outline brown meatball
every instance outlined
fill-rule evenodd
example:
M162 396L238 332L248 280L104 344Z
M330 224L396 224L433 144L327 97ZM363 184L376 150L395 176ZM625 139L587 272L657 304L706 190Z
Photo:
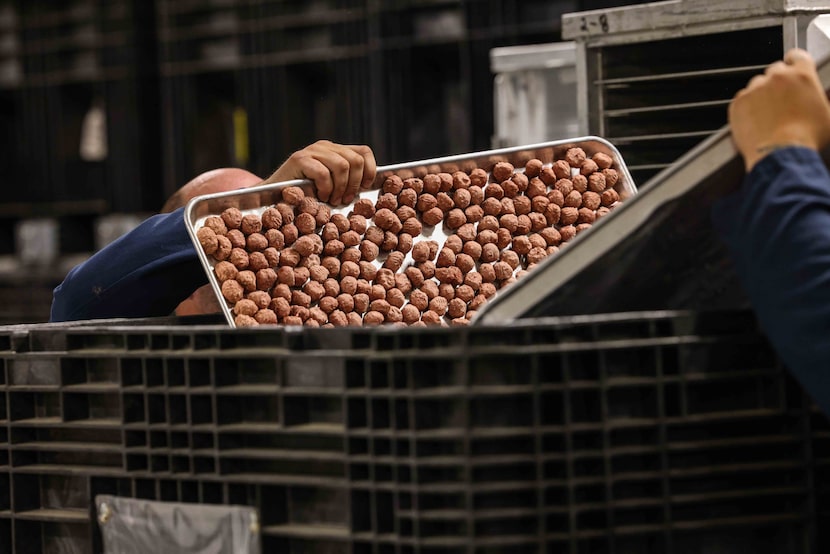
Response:
M404 179L403 184L403 189L410 189L414 190L417 194L421 194L423 191L423 182L421 178L415 177Z
M398 206L398 199L396 194L386 193L379 196L375 204L375 209L378 210L383 209L387 209L393 212Z
M301 201L306 196L302 188L295 186L289 186L281 189L282 194L282 198L284 202L292 206L296 206L300 205Z
M214 272L219 282L222 283L228 280L235 279L238 273L238 270L236 266L230 262L226 261L219 261L214 267Z
M585 152L582 148L578 147L574 147L567 150L565 154L565 161L567 161L571 167L577 168L582 166L585 161L587 157Z
M218 239L215 231L208 227L202 227L197 232L197 237L204 252L209 255L214 253L218 247Z
M474 291L478 291L483 281L481 273L477 272L469 272L465 277L464 281L464 285L468 286Z
M514 166L507 162L500 162L493 165L492 174L495 182L500 182L509 179L512 174L514 170Z
M317 227L321 227L329 222L331 215L331 208L324 204L318 204L317 212L315 216L316 223Z
M251 327L259 325L255 318L251 316L243 314L235 315L234 324L238 327Z
M277 274L275 270L269 267L258 270L255 275L256 279L256 288L261 291L268 291L273 287L277 280Z
M520 196L513 199L513 204L515 215L519 216L529 214L532 208L532 202L530 198L525 196Z
M575 190L566 195L564 205L565 203L565 207L577 208L581 207L582 203L582 194Z
M237 269L242 270L247 268L249 264L249 256L247 252L242 248L233 248L229 256L229 260Z
M283 202L279 202L275 207L279 212L281 216L283 221L283 225L289 224L294 222L294 206L288 204Z
M561 235L563 243L567 242L574 238L576 234L576 228L572 225L565 225L567 226L560 227L559 231Z
M592 174L599 169L596 163L591 159L587 159L581 166L580 173L587 176Z
M436 174L429 174L423 177L423 193L425 194L434 195L438 193L440 189L441 181L440 177Z
M386 296L386 300L390 305L394 307L401 308L404 304L406 300L403 292L396 288L393 288L388 291Z
M405 254L411 250L413 246L413 239L412 235L406 232L402 232L398 237L398 243L396 247L395 246L396 250Z
M591 191L587 191L582 194L582 206L591 210L596 210L601 204L601 199L600 195L596 193Z
M552 227L547 228L542 230L539 234L545 241L549 245L556 246L560 244L562 239L560 232L556 228Z
M473 186L483 187L487 184L488 178L487 172L481 168L476 168L471 171L469 175L470 179L470 184Z
M213 254L214 259L221 261L225 260L229 257L232 250L232 246L229 239L225 236L217 235L217 247Z
M423 262L430 259L429 257L430 253L430 246L426 241L422 241L415 244L412 249L412 257L415 262Z
M243 270L238 273L236 278L237 282L241 284L246 292L251 292L257 290L256 281L256 276L254 272L249 270Z
M588 188L588 178L581 174L577 174L572 177L571 181L573 185L573 189L583 194Z
M617 183L619 179L619 173L614 169L612 168L602 169L602 173L606 180L606 186L610 188L610 187L614 187Z
M608 189L601 193L601 202L602 206L610 206L619 200L619 196L615 189Z
M240 229L244 234L249 235L252 233L259 233L262 229L262 223L259 215L254 214L243 215L240 225Z
M270 309L275 312L278 318L283 318L290 315L290 310L291 308L289 300L281 297L272 299L271 303L269 306Z
M547 186L541 179L535 178L531 179L525 192L526 196L532 199L536 196L543 196L547 194L548 190Z
M530 178L538 176L539 175L535 175L531 176L523 173L515 173L510 179L509 183L513 183L516 187L518 192L525 192L528 187ZM505 192L507 193L507 188L506 190L505 185L503 182L502 187L505 188Z
M525 165L525 174L529 177L534 177L538 176L541 171L543 167L543 161L534 158L527 161Z
M446 312L448 305L447 299L441 296L436 296L430 300L429 305L429 310L439 315L439 316L443 316Z
M241 224L243 216L240 210L234 207L231 207L226 209L220 214L221 218L228 229L238 229Z
M375 278L375 283L383 286L385 290L389 290L395 286L395 278L394 271L386 268L379 269Z
M383 264L383 268L395 271L399 270L403 263L405 258L405 254L399 251L394 251L389 253L386 259Z
M254 301L247 299L241 299L235 303L233 310L234 313L238 315L241 314L251 316L255 315L259 309Z
M516 196L520 191L519 185L511 179L503 182L500 186L501 186L505 198L512 198ZM518 174L513 176L515 177L519 175L524 176L523 174ZM525 190L527 185L525 181Z
M228 229L221 217L217 216L210 216L205 219L204 226L210 229L217 235L224 235L227 233Z
M223 282L221 288L222 293L225 299L232 304L236 303L244 297L244 289L242 285L235 280L228 280Z
M409 266L411 267L406 268L404 273L409 280L413 288L421 287L425 279L425 278L421 270L413 266Z
M294 223L290 223L288 224L284 224L281 230L283 234L284 239L287 246L293 245L294 242L298 239L299 235L298 229Z
M405 234L412 236L417 236L422 233L423 229L421 222L416 218L409 218L403 222L401 232Z
M377 210L374 219L374 221L377 226L384 230L396 233L401 230L402 225L398 217L391 210L384 208Z
M226 237L230 242L233 248L246 248L246 238L244 234L238 229L230 229L226 235Z
M463 211L458 208L450 210L446 217L445 221L445 225L450 229L456 229L467 222L466 217Z
M485 198L495 198L501 200L504 196L504 190L500 184L496 183L490 183L484 190Z
M562 208L559 223L566 226L575 223L578 218L578 209L574 207L566 207Z
M469 241L464 243L462 250L465 255L467 255L474 260L478 260L480 258L482 251L482 245L475 241Z
M398 245L398 237L396 233L390 231L386 231L382 242L380 248L382 251L389 252L396 249Z
M360 279L370 281L374 279L376 275L378 269L373 263L368 261L363 260L358 263L360 270Z
M588 189L593 192L600 193L606 190L607 186L606 179L605 175L601 173L593 173L588 178Z
M399 176L395 175L391 175L386 178L382 186L383 193L389 193L397 195L403 188L403 180Z
M278 320L275 312L267 308L262 309L258 310L254 317L257 322L262 325L273 325L277 324Z
M340 241L347 247L353 247L359 245L361 241L361 235L355 231L351 230L341 234Z
M365 314L363 319L364 325L379 325L385 322L385 317L382 313L375 311L370 311Z

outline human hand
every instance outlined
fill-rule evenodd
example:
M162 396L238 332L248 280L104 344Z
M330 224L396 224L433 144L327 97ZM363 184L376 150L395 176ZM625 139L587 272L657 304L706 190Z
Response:
M291 155L264 183L273 183L297 179L310 179L315 183L318 199L335 205L351 203L361 188L368 188L374 181L376 170L376 163L372 151L368 146L336 144L326 140L321 140Z
M805 50L793 49L786 53L784 60L771 64L762 75L757 75L750 80L747 86L736 94L729 107L729 119L734 143L743 156L747 172L762 158L777 148L788 146L802 146L821 151L830 141L830 105L818 77L813 59Z

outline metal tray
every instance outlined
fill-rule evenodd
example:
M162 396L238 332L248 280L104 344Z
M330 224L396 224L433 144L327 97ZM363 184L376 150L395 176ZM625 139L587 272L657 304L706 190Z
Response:
M377 178L372 185L359 193L351 204L337 207L330 206L332 214L339 213L347 215L358 200L365 198L376 201L380 188L387 176L396 174L403 178L429 173L450 172L480 167L488 171L498 162L506 161L512 164L521 172L527 160L537 158L547 165L563 157L568 148L577 146L582 148L589 157L598 152L605 153L611 157L620 177L615 187L623 202L637 193L637 189L619 152L611 143L599 137L588 136L528 145L490 150L377 167ZM290 186L301 186L309 196L314 196L313 182L306 180L294 180L279 183L250 187L232 191L195 197L186 205L184 213L187 228L209 281L218 299L226 320L230 326L235 327L233 313L221 293L221 288L213 270L216 262L204 253L198 240L196 233L204 224L206 217L218 215L228 207L237 207L243 214L260 213L280 200L280 189ZM443 225L431 227L424 225L424 233L414 239L414 243L424 240L435 240L440 246L451 233L447 233ZM514 284L499 290L496 297L518 284ZM411 261L411 252L407 256L402 267L407 267ZM385 257L379 256L375 263L381 265Z

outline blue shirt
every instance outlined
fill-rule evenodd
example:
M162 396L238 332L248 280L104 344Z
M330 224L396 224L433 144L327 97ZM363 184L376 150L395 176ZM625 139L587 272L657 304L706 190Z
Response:
M785 364L825 413L830 414L830 174L818 154L808 148L790 147L775 151L758 162L745 179L740 189L716 202L712 212L714 225L728 246L737 273L758 317L761 326Z
M174 212L150 217L133 230L116 240L70 271L63 282L54 291L50 321L66 321L87 319L166 316L173 312L177 305L199 287L207 283L207 279L185 225L182 207Z

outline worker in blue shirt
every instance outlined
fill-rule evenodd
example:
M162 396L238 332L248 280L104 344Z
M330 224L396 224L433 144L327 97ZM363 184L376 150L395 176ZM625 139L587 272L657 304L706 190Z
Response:
M319 141L294 153L266 181L242 169L224 168L202 174L184 186L169 199L161 213L148 219L71 270L54 292L50 321L62 321L107 318L164 316L174 312L178 315L192 315L220 311L186 228L182 207L195 196L296 179L309 179L314 182L319 199L337 205L351 202L360 188L370 186L376 175L376 160L369 146L343 145L325 141Z
M830 105L818 77L813 59L802 49L788 51L783 60L768 67L765 73L752 78L746 87L736 94L728 109L733 141L745 161L746 175L740 189L716 202L712 213L715 226L728 246L737 273L749 297L761 325L783 362L826 413L830 414L830 246L830 175L819 153L830 144Z

